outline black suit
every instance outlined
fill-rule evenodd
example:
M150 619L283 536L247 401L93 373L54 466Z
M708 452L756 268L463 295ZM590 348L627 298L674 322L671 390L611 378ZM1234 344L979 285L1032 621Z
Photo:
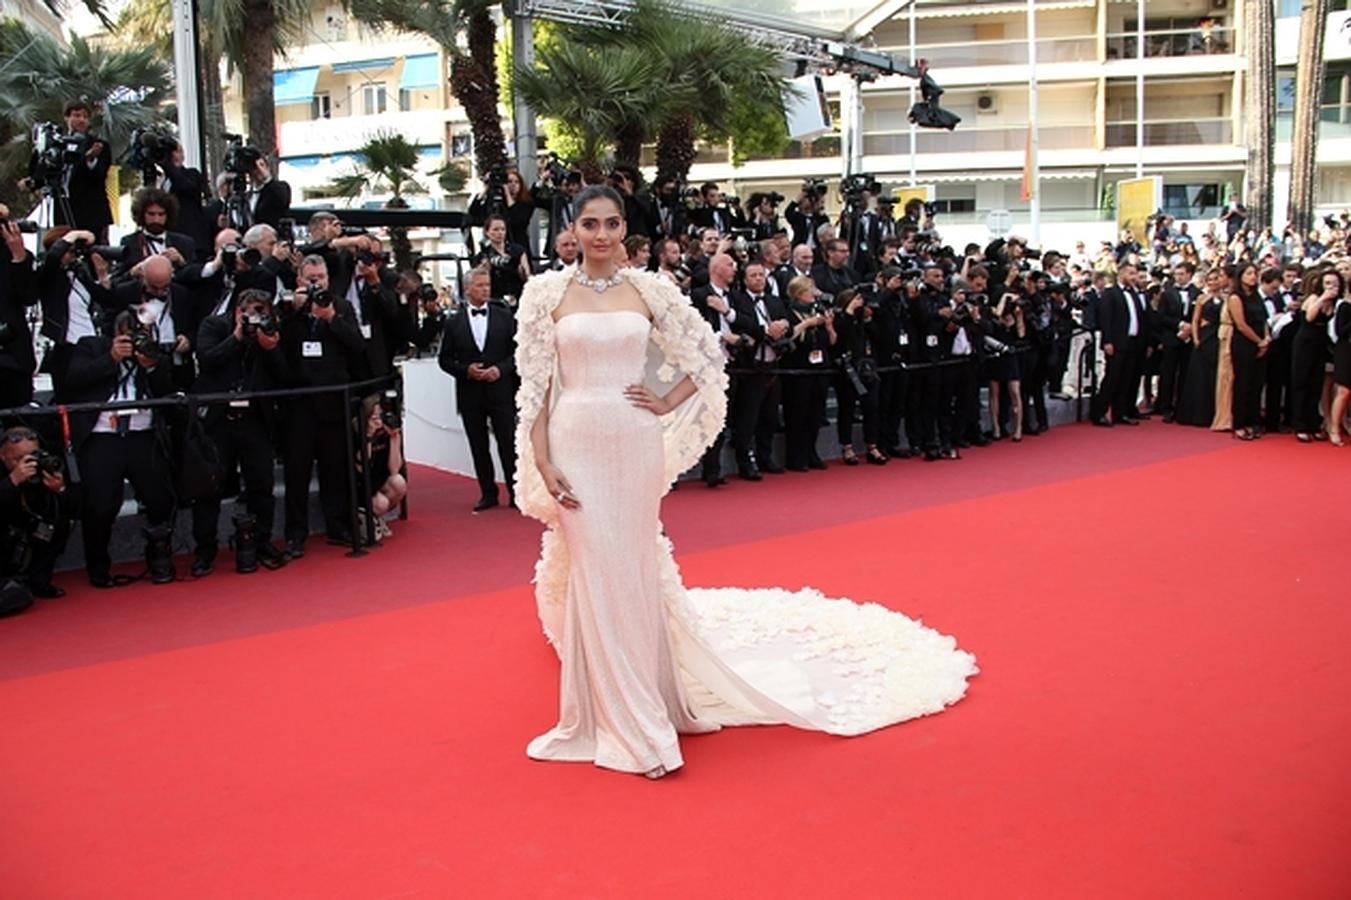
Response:
M159 343L164 350L165 360L171 364L173 385L179 390L186 392L190 390L196 374L192 352L192 348L195 344L202 315L196 294L183 284L171 282L167 316L162 316L159 325ZM112 310L121 310L139 304L142 298L142 283L136 279L117 286L112 293ZM179 336L185 337L189 344L188 352L175 355L173 348ZM172 317L173 334L166 333L169 315Z
M372 285L363 280L357 282L359 306L358 324L362 331L365 344L364 360L358 367L357 376L362 379L385 375L392 371L392 359L403 347L398 339L399 326L397 320L399 313L398 297L394 290L380 282Z
M743 224L743 220L737 212L724 204L716 207L700 206L690 211L688 217L689 222L694 229L707 228L714 228L721 234L725 234L735 227L739 227Z
M746 292L734 292L738 330L744 337L738 363L741 367L755 370L750 374L738 375L733 416L733 440L739 466L748 470L753 447L755 461L762 467L773 467L773 439L778 427L782 391L780 380L775 370L778 354L767 332L767 324L780 320L789 321L787 308L781 300L766 291L759 299ZM763 313L758 309L757 298L763 305Z
M1160 352L1160 379L1157 406L1159 412L1166 417L1174 415L1190 359L1192 343L1179 338L1178 331L1182 324L1191 322L1191 315L1200 292L1193 284L1182 288L1171 285L1161 293L1158 307L1152 318L1155 327L1153 338Z
M746 320L738 312L731 286L723 292L730 308L726 317L708 304L708 298L716 292L712 285L706 282L702 286L694 288L691 293L691 302L716 335L722 334L722 324L725 319L732 334L742 334ZM701 473L706 484L715 485L721 481L721 457L726 438L725 426L701 458ZM736 394L739 379L733 377L728 380L728 410L736 410Z
M44 356L41 369L52 377L54 390L53 401L70 402L65 394L66 373L76 344L83 334L71 334L70 307L72 301L73 284L76 279L89 300L79 299L97 328L115 304L112 292L90 278L85 266L78 264L72 271L63 266L62 259L70 245L63 240L57 240L48 251L37 273L38 289L42 310L41 334L55 344Z
M1267 431L1278 432L1283 425L1288 426L1292 424L1293 394L1291 383L1293 355L1293 339L1300 323L1296 321L1285 326L1279 336L1273 336L1266 358L1263 428ZM1271 322L1287 308L1287 295L1277 291L1271 299L1272 305L1268 321ZM1297 307L1294 315L1299 316L1300 312Z
M209 256L216 230L214 217L209 219L202 200L209 192L207 181L198 169L181 167L166 162L162 166L163 175L162 186L177 199L179 208L177 217L174 223L175 230L191 238L196 249L198 261L205 261ZM190 263L194 257L186 257Z
M829 218L823 213L818 212L808 215L801 212L796 202L792 202L785 211L785 218L793 229L792 245L806 244L819 252L816 234L817 230L821 225L829 224Z
M1112 347L1112 353L1108 356L1103 381L1091 404L1091 417L1095 420L1102 420L1110 409L1115 420L1134 419L1139 415L1136 405L1147 342L1147 306L1142 293L1115 286L1105 290L1098 306L1098 323L1103 348ZM1132 320L1135 324L1135 334L1130 334Z
M257 532L265 542L271 538L274 519L274 465L275 409L273 401L252 399L247 407L211 405L203 423L207 434L216 445L225 473L241 470L247 511L256 519ZM288 381L282 346L266 351L250 336L241 340L234 338L234 312L223 316L209 316L202 321L197 336L197 355L201 372L192 388L197 394L264 391L282 387ZM220 510L220 496L197 499L192 510L194 540L199 551L215 551Z
M39 296L32 254L25 253L21 260L15 262L9 256L0 262L0 322L8 328L9 336L0 346L0 407L24 406L32 400L33 392L32 377L36 363L31 333L27 319L27 308L38 302Z
M252 224L267 224L276 229L281 218L289 215L292 193L290 185L286 182L273 178L256 190L256 203L254 199L255 193L251 188L249 200L252 208L250 220Z
M456 404L466 430L482 500L496 500L497 492L489 443L489 424L495 438L504 481L511 492L514 477L515 455L514 433L516 412L515 405L516 376L514 364L516 321L510 311L499 304L490 302L477 309L467 306L447 320L438 357L440 368L456 379ZM483 348L479 348L474 338L470 319L485 309L488 323ZM476 363L485 368L496 367L501 374L497 381L473 380L468 374L469 366Z
M78 459L84 494L82 524L86 568L92 577L106 576L111 564L107 546L123 499L123 481L130 480L151 529L169 524L173 512L174 498L171 485L164 410L155 409L148 429L107 432L94 432L100 415L93 413L76 413L71 415L71 442ZM120 363L111 358L112 338L104 336L84 337L74 348L67 373L68 403L103 403L114 398L124 380L137 399L164 396L173 389L168 366L159 365L150 370L143 369L133 357ZM125 413L121 414L129 425L137 424Z
M120 243L123 252L113 276L115 281L123 281L132 277L127 274L132 267L156 253L150 241L150 237L143 231L137 231L123 237ZM197 252L196 243L191 236L175 231L168 231L161 234L158 240L164 249L173 248L177 250L187 265L196 261ZM175 271L182 271L182 266L175 264Z
M285 534L288 541L303 540L309 531L308 494L311 471L317 461L321 504L329 535L345 535L349 530L346 481L352 465L346 450L346 429L350 426L340 390L296 398L286 403L284 464L285 482ZM308 312L290 313L283 321L281 333L287 375L292 387L306 387L349 384L366 351L351 305L344 300L334 300L334 318L327 323Z
M555 243L558 233L570 227L575 216L571 197L563 190L536 191L533 195L533 204L535 208L545 210L548 214L545 255L551 258L555 257Z
M819 264L812 269L812 277L816 285L823 293L837 297L842 291L854 286L859 280L856 274L847 266L835 269L823 264Z
M86 133L86 147L97 141L103 142L102 148L92 165L82 158L69 167L69 177L65 185L72 221L68 221L61 203L55 203L55 225L71 225L74 229L91 231L99 243L106 242L108 228L113 221L107 190L107 176L112 164L112 150L107 142L91 133ZM36 181L36 154L30 165L29 177Z

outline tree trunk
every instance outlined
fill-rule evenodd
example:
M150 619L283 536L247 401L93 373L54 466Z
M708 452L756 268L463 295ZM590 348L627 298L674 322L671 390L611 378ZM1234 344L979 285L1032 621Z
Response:
M397 271L401 272L415 269L412 245L409 236L409 229L405 227L390 227L389 232L391 254ZM406 209L410 206L403 197L397 195L385 203L385 209Z
M1248 39L1247 125L1248 129L1247 192L1248 228L1258 232L1265 226L1272 225L1273 157L1276 84L1274 58L1274 3L1270 0L1247 0L1246 8Z
M273 82L275 11L271 0L245 0L243 26L243 46L244 54L241 66L249 142L274 161L273 168L275 172L276 134Z
M1297 233L1306 238L1313 225L1316 170L1315 166L1321 103L1325 76L1324 53L1324 38L1328 13L1328 0L1303 0L1301 17L1300 48L1296 71L1295 100L1292 127L1292 150L1289 219Z
M656 151L657 174L655 183L659 183L668 178L684 183L697 154L695 143L696 136L693 120L687 116L680 116L668 122L659 132Z
M629 124L620 129L614 138L615 163L635 166L640 166L641 152L644 136L643 130L635 124Z
M483 70L471 57L456 54L450 60L450 86L453 94L465 110L473 134L474 156L480 178L485 179L493 167L505 165L507 159L505 137L502 129L494 78Z
M204 136L206 158L203 162L202 170L210 180L220 169L225 150L224 136L226 129L224 113L223 92L220 74L220 55L204 46L199 62L199 75L202 87L203 120L201 124Z

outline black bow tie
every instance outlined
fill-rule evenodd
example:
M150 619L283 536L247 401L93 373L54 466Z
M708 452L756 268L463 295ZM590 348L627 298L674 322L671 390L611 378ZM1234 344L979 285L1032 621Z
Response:
M478 315L486 316L488 313L487 307L481 308L471 308L469 313L473 316L480 316Z

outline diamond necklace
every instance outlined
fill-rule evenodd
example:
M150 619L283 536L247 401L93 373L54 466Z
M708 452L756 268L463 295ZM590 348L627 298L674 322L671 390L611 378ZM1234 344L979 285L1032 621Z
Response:
M617 286L625 280L621 269L617 269L608 277L593 279L587 276L582 269L578 268L572 278L581 286L592 289L598 294L602 294L612 286Z

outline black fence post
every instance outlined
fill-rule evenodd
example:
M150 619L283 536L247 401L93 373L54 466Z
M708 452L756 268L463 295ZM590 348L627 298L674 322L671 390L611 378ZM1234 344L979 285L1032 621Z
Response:
M352 549L347 555L352 558L363 556L367 552L363 549L358 520L357 493L358 489L354 461L356 456L352 423L352 407L350 386L344 386L342 391L344 413L346 420L345 439L348 463L349 514L350 518L349 526L352 544ZM363 431L362 440L363 449L365 444Z

